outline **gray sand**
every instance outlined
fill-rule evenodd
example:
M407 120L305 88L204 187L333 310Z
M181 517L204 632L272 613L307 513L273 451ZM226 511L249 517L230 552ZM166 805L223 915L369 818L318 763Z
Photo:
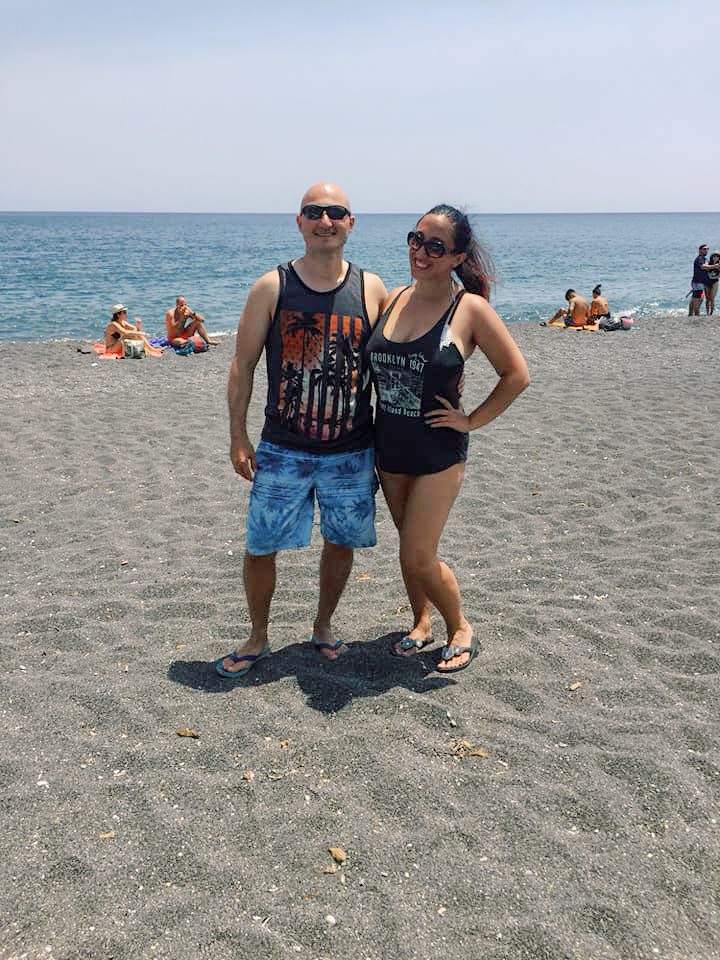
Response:
M500 420L472 437L466 481L443 538L442 553L455 569L483 650L471 669L447 678L433 671L437 650L406 663L387 656L388 637L409 623L391 520L378 498L378 548L359 552L335 625L352 649L346 659L327 664L309 646L320 544L281 556L271 635L275 655L240 683L216 678L211 662L241 641L248 626L240 575L248 488L229 464L225 391L232 339L202 356L107 362L76 352L76 343L0 344L3 484L0 493L0 625L3 653L0 754L0 959L341 960L655 960L710 960L720 956L720 833L718 509L720 374L715 358L720 319L642 324L630 333L592 334L519 325L512 330L530 363L533 385ZM477 357L467 366L467 405L485 395L493 379L487 361ZM264 373L258 372L251 422L259 434ZM337 866L327 848L344 848L347 861Z

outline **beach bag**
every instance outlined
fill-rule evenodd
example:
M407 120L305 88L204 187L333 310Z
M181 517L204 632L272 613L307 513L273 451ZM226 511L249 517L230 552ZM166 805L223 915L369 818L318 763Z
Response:
M634 322L631 317L621 317L618 319L603 319L598 325L600 329L607 332L611 331L622 330L626 331L632 328Z
M146 355L144 342L141 340L125 340L123 343L123 357L136 359L145 357Z
M191 354L204 352L209 349L208 345L202 339L199 335L195 334L193 336L188 338L182 346L173 348L178 355L185 356Z

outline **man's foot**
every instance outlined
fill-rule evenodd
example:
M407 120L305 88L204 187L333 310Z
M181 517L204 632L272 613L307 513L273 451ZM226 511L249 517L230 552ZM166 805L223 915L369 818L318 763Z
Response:
M416 626L410 631L395 639L391 642L390 651L392 655L401 658L405 658L414 656L424 648L433 643L433 639L430 630L424 630Z
M436 668L438 673L451 673L467 668L478 653L478 644L474 637L472 627L467 622L450 637L441 654L441 659Z
M258 661L272 652L266 644L249 641L242 648L231 652L216 662L216 668L218 673L223 676L237 675L242 676L249 672Z
M206 343L209 345L219 345L220 341L219 340L215 340L208 338L206 338Z
M343 640L335 641L330 628L323 628L315 627L311 641L315 649L321 653L329 660L335 660L349 651Z

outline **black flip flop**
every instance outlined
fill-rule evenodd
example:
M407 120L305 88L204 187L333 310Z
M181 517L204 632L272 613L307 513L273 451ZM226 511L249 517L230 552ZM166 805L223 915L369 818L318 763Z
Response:
M423 641L419 640L411 640L408 633L404 633L399 639L392 639L389 647L391 655L397 658L406 660L413 658L409 655L409 651L415 649L418 653L434 642L432 636ZM398 653L395 648L398 646L408 654Z
M461 671L470 666L479 651L479 642L473 637L470 646L443 646L441 653L441 660L446 662L464 653L469 653L469 658L459 666L445 669L436 668L439 674L448 674Z

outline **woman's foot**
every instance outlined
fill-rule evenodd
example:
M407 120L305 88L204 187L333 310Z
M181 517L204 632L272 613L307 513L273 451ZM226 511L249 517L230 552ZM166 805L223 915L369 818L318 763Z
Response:
M441 659L436 668L438 673L450 673L458 671L468 667L478 652L478 645L471 626L466 620L461 627L448 637L448 641L441 654Z
M412 630L393 640L390 647L391 655L404 658L413 656L429 645L433 643L433 639L431 633L430 628L414 627Z

